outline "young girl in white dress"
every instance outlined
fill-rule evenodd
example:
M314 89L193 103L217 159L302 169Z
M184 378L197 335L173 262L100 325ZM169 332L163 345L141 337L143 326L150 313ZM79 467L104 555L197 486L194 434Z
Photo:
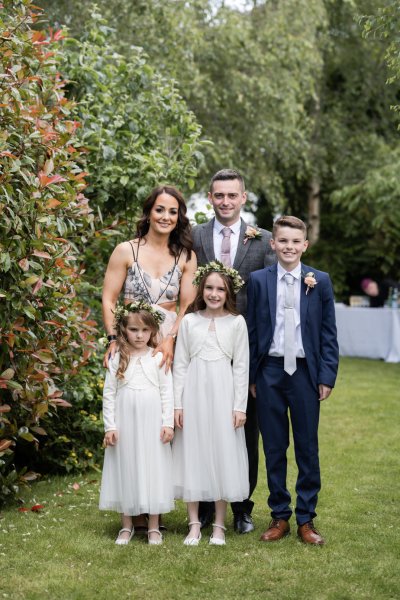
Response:
M201 536L198 512L199 501L215 501L215 522L209 543L215 545L225 545L225 519L227 502L238 502L247 498L249 491L248 464L244 430L248 392L248 377L249 361L248 334L244 318L236 312L234 296L243 284L238 272L215 261L197 270L194 282L198 287L197 296L189 310L194 310L183 318L179 331L174 359L174 383L176 435L173 446L174 493L176 498L183 499L187 504L190 531L184 541L184 545L198 545Z
M104 439L105 453L99 504L100 509L118 511L122 517L122 526L115 543L123 546L133 538L132 516L149 513L148 543L154 545L162 544L162 536L159 530L159 514L171 511L174 507L172 479L172 461L170 441L173 437L173 388L171 372L166 374L164 368L158 368L163 355L158 352L153 358L152 351L155 346L159 323L163 320L162 314L142 300L126 305L117 307L115 311L115 323L119 350L110 361L103 392L103 414L105 433Z

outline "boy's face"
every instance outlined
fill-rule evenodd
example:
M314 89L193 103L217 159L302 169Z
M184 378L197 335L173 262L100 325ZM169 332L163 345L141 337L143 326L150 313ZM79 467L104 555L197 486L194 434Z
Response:
M305 238L304 233L299 229L292 228L292 227L283 226L278 228L275 237L270 240L271 247L276 252L277 258L282 267L287 271L291 271L299 264L302 255L308 246L308 242Z

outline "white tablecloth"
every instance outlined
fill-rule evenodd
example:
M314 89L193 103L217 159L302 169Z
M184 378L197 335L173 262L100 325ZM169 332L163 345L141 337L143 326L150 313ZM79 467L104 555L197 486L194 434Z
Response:
M374 359L382 359L387 362L400 362L400 310L385 308L356 308L336 303L335 307L338 335L339 351L341 356L364 357Z

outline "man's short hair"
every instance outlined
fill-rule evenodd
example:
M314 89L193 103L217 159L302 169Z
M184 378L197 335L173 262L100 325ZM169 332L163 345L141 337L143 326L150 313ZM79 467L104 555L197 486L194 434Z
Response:
M239 180L243 192L245 191L245 187L244 180L241 174L237 171L233 169L223 169L214 174L215 175L211 178L209 190L212 195L213 189L213 185L215 181L220 181Z
M307 227L305 223L300 219L294 216L285 216L285 215L276 219L273 225L272 233L272 237L275 238L277 231L279 227L289 227L301 230L304 234L306 240L307 238Z

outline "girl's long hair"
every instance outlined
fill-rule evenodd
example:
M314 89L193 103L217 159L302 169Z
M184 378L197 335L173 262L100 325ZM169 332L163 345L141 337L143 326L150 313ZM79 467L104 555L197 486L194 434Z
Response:
M200 280L195 299L188 307L186 311L186 314L206 309L206 304L203 297L205 285L208 278L213 272L220 276L224 283L226 294L226 299L224 307L226 311L235 316L240 314L236 307L236 300L233 288L232 279L228 276L217 271L210 271Z
M177 258L185 248L186 252L186 261L190 260L193 245L191 235L191 226L189 220L186 215L187 209L183 195L175 187L168 185L155 187L143 204L142 215L137 224L136 238L142 239L149 231L149 221L150 213L158 196L164 193L169 194L177 200L178 204L178 218L176 226L169 236L168 245L171 255Z
M137 317L140 323L148 327L151 331L151 335L148 344L149 347L154 348L157 346L156 337L159 331L158 326L153 316L147 311L142 310L134 313L129 313L127 317L122 317L120 321L117 325L117 341L120 354L120 361L116 375L117 379L124 379L124 374L128 366L130 359L130 347L128 343L126 330L132 316Z

